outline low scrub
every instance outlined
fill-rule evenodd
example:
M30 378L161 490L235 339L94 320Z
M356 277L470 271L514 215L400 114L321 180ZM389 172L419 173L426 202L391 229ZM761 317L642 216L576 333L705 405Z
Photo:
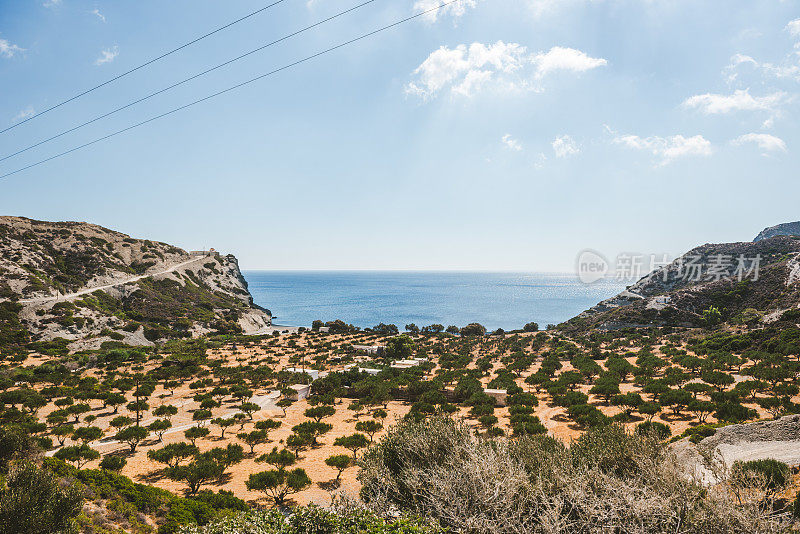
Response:
M204 527L193 526L182 530L180 534L365 534L441 534L443 530L432 524L412 518L384 519L366 510L345 504L341 504L332 510L327 510L316 506L298 507L286 514L274 509L240 514L214 522Z
M655 434L630 433L614 424L590 430L569 446L547 436L526 436L509 440L491 440L475 435L468 426L441 415L418 421L405 420L391 430L378 444L367 451L361 461L362 499L379 514L395 510L435 518L448 530L467 533L528 532L545 533L568 532L574 533L617 532L636 534L665 533L732 533L777 532L788 530L788 517L774 515L770 506L764 506L764 495L739 503L728 485L706 489L688 475L689 471Z

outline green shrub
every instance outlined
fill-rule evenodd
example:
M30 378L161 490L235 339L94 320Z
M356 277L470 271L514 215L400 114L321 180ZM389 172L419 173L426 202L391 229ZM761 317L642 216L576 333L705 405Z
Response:
M181 530L181 534L367 534L439 534L443 531L435 524L410 517L404 517L396 519L384 519L366 510L355 508L328 510L313 505L306 507L296 507L285 515L277 510L267 510L238 514L212 523L204 527L189 526Z
M247 508L246 504L229 492L222 492L215 494L209 491L200 493L192 498L179 497L165 490L151 486L135 483L129 478L107 470L79 470L55 458L46 458L43 463L48 470L61 477L73 479L90 488L97 498L109 500L120 500L124 503L129 503L134 506L137 512L164 517L164 523L159 527L158 534L174 534L180 527L190 524L206 524L221 512L226 510L241 511Z
M743 462L739 461L735 462L732 468L734 477L739 477L742 484L746 487L750 485L763 485L765 489L772 491L785 487L789 480L790 474L789 466L783 462L778 461L774 459L761 459Z
M651 434L655 435L659 439L668 439L671 435L671 431L669 426L663 423L656 421L645 421L637 425L636 428L637 433L646 435Z
M62 484L54 474L29 463L22 463L11 470L0 493L0 534L37 534L68 533L75 532L75 520L81 509L83 500L78 490L72 484L66 483Z

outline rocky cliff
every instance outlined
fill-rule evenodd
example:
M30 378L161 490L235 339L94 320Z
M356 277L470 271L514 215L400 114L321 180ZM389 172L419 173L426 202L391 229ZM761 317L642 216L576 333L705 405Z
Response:
M764 229L755 237L754 242L756 242L776 236L800 236L800 221L796 222L784 223Z
M45 222L16 217L0 217L0 349L31 342L62 338L71 342L71 348L96 347L109 340L135 345L145 345L178 337L186 337L206 333L254 333L270 325L270 313L254 304L235 257L214 252L190 253L166 243L138 239L92 224L77 222Z
M653 326L703 326L709 321L705 313L713 307L721 313L719 320L742 324L770 322L782 317L784 312L797 308L800 303L800 237L780 234L751 242L702 245L691 250L670 264L647 275L621 293L600 303L563 324L562 328L583 330L590 328L610 329Z

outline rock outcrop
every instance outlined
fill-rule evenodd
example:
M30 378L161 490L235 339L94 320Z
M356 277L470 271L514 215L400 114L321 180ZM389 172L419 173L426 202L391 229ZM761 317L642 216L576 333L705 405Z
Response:
M784 223L769 227L764 229L757 235L753 241L756 242L776 236L800 236L800 221L796 222Z
M611 329L654 326L677 326L688 327L704 325L704 312L713 306L722 313L722 319L745 323L755 320L773 320L800 304L800 237L779 235L753 242L702 245L691 250L670 264L647 275L617 295L600 303L563 324L562 328L582 330L590 328Z
M272 324L270 312L254 304L235 257L214 252L189 252L165 243L138 239L92 224L76 222L45 222L16 217L0 217L0 314L5 319L0 327L0 349L37 341L67 340L73 348L92 348L110 342L140 345L208 333L254 333Z

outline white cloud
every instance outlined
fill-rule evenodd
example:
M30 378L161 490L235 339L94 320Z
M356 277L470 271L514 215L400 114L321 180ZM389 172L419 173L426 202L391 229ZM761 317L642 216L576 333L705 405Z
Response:
M508 149L515 151L522 151L522 145L515 139L509 134L504 134L501 140L504 143Z
M728 65L723 70L723 72L726 76L728 82L731 83L735 81L739 75L738 70L743 66L750 65L754 68L758 68L759 64L755 59L747 55L737 53L732 56Z
M787 148L786 143L780 138L769 134L757 133L748 133L737 138L732 141L732 144L739 146L748 143L754 143L759 147L764 155L776 152L786 152Z
M406 92L427 98L434 96L440 91L450 86L452 92L468 96L494 77L500 75L508 75L520 70L525 62L526 48L518 44L499 41L488 46L481 43L474 43L468 46L462 44L453 49L443 46L431 53L428 57L414 72L418 79L406 85Z
M665 165L678 158L689 156L709 156L712 152L711 143L701 135L686 137L679 135L664 137L654 136L643 138L636 135L626 135L613 138L614 143L621 144L629 148L647 151L661 158L660 165Z
M588 4L604 1L602 0L529 0L528 4L535 18L539 18L544 16L556 14L568 7L582 7Z
M24 51L24 49L4 39L0 39L0 56L7 58L11 58L16 54Z
M796 81L800 81L800 40L794 43L794 50L786 54L784 58L777 63L769 62L760 62L752 57L740 54L737 54L732 57L731 62L724 70L727 75L729 82L735 81L738 75L737 69L743 65L752 65L754 69L759 69L764 75L775 78L782 79L792 79ZM788 23L785 29L795 38L800 39L800 19L795 19Z
M100 57L96 60L94 64L98 66L108 63L113 62L115 58L119 55L119 51L117 46L113 46L115 47L105 49L101 51Z
M450 15L454 18L459 18L465 14L468 8L473 8L477 5L475 0L459 0L438 9L434 9L446 3L446 0L416 0L412 8L417 12L429 12L422 16L423 20L433 23L446 15Z
M43 4L44 7L48 8L52 8L60 6L62 2L62 0L46 0Z
M35 112L33 106L29 106L24 109L20 111L17 115L13 117L12 121L14 123L34 115Z
M788 55L781 64L765 63L763 64L763 68L766 73L777 78L790 79L794 79L800 82L800 53L796 53Z
M92 14L99 18L101 21L105 23L106 21L106 19L104 15L100 12L98 8L96 8L90 12Z
M563 2L560 0L533 0L530 2L530 6L533 12L536 17L540 17L546 13L553 11L558 5Z
M792 36L796 37L800 37L800 18L793 20L787 24L786 29Z
M557 137L556 137L552 143L552 147L557 158L563 158L578 154L580 149L576 142L568 135L562 135Z
M552 72L561 70L575 72L584 72L598 67L607 65L607 60L602 58L593 58L581 51L576 49L560 47L553 47L547 52L534 55L531 60L536 67L536 76L540 78Z
M569 48L555 47L546 52L531 54L521 44L498 42L488 45L476 42L468 46L462 44L453 49L443 46L431 53L413 73L416 79L406 85L406 92L428 99L449 88L452 94L471 96L489 84L505 90L516 90L533 86L533 81L538 80L556 71L582 72L607 64L605 59L593 58L578 50Z
M693 96L684 101L683 105L688 108L696 108L707 114L724 114L739 111L764 111L775 112L785 99L786 94L782 92L777 92L760 97L750 96L749 89L735 91L729 95L707 93Z

